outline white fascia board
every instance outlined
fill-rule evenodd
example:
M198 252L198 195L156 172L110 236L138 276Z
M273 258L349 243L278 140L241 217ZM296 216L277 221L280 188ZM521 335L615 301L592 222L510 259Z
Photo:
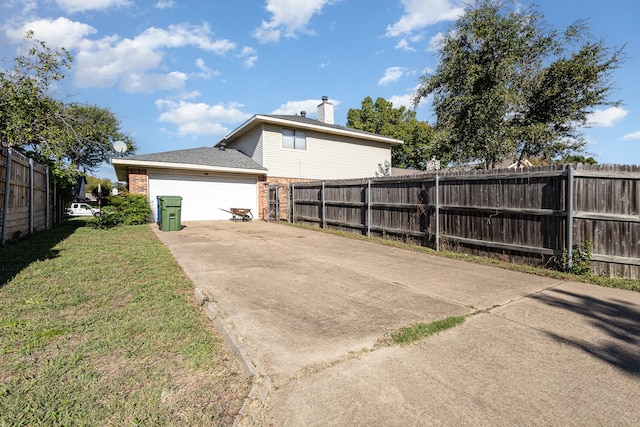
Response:
M225 137L222 141L227 141L238 135L242 134L245 130L249 130L254 122L272 124L299 128L316 131L317 132L345 136L357 139L376 142L386 143L392 145L402 145L404 141L380 135L368 133L364 134L356 131L352 131L348 129L344 129L289 120L261 115L256 115L237 128Z
M183 163L173 163L148 161L121 159L111 159L114 166L118 165L142 168L174 169L183 170L190 170L225 173L243 174L254 175L267 175L267 170L251 169L235 168L204 165L199 165Z

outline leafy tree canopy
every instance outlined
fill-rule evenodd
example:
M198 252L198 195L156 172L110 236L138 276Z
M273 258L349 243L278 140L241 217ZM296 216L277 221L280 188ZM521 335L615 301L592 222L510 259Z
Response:
M598 164L597 160L592 157L591 156L587 157L583 155L567 155L555 161L556 164L561 164L578 163L587 164L591 165Z
M428 123L416 120L416 112L405 107L394 108L392 102L379 97L374 103L371 97L366 97L361 104L361 109L350 109L347 114L347 127L374 133L404 141L404 145L392 147L392 166L402 168L409 168L421 170L426 169L427 161L431 159L433 152L431 145L432 130Z
M45 42L33 40L33 33L29 32L25 38L33 44L27 54L16 58L13 68L6 70L0 70L0 142L5 147L10 147L42 163L52 166L53 175L57 182L65 187L72 187L79 171L92 171L105 161L109 161L115 153L112 145L114 141L120 140L128 144L128 154L135 152L135 142L120 130L120 123L113 113L105 108L71 103L67 104L57 100L52 95L52 85L64 78L64 69L71 69L72 57L65 49L53 50L48 47Z
M86 178L87 180L86 191L96 197L102 198L106 198L110 196L113 187L113 183L107 178L102 178L102 179L92 176L87 176Z
M431 94L436 117L436 143L439 156L458 162L482 161L486 167L492 167L506 159L522 160L528 158L550 161L569 154L583 152L586 142L580 130L588 125L587 118L595 106L620 105L620 101L607 101L612 89L611 75L624 59L623 49L605 47L603 41L593 39L583 21L578 21L561 32L549 28L544 19L533 7L519 12L512 3L498 0L477 0L452 26L442 42L439 52L439 65L433 74L424 75L414 100L416 104Z

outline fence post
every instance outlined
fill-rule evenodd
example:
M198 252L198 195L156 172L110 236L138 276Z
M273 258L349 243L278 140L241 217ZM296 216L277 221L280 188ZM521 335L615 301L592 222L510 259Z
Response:
M60 205L61 201L59 198L56 185L54 182L53 187L53 192L52 196L53 200L52 205L53 208L52 213L52 227L61 224L64 220L64 212L62 212L62 208Z
M439 252L439 238L440 240L439 233L439 176L437 172L435 175L435 226L436 230L435 232L436 238L435 236L436 242L436 251Z
M50 193L49 195L50 190L49 175L49 167L47 166L45 170L46 188L45 205L46 203L45 214L45 229L47 230L50 228L49 223L50 220L50 216L49 212L51 207L50 205L51 201Z
M367 196L367 237L370 237L371 227L371 220L372 216L371 211L371 179L368 179Z
M276 183L275 190L275 221L278 222L280 218L280 200L279 187L279 183Z
M10 186L12 154L12 148L7 148L6 162L5 175L5 185L3 199L2 222L2 230L0 234L0 244L4 247L6 242L8 209L10 193Z
M291 184L291 198L290 196L291 204L291 222L295 224L295 184L293 181Z
M573 204L574 186L574 170L572 165L569 165L567 171L567 185L566 208L566 231L567 269L571 271L573 263L573 230L574 208Z
M322 208L321 215L322 217L321 222L321 226L322 228L326 228L326 215L325 194L325 183L323 180L322 184L321 193Z
M29 157L29 196L28 219L28 234L33 234L34 212L34 178L33 163L33 159Z

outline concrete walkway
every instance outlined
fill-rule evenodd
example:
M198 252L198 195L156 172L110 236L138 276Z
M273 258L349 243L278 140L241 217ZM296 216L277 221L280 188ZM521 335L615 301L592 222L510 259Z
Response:
M640 293L567 282L468 263L287 226L257 222L191 222L179 232L162 232L152 227L196 286L196 295L255 379L255 385L236 425L309 426L383 425L388 426L459 425L600 425L623 426L640 424ZM463 325L407 346L377 346L386 333L403 326L474 313Z

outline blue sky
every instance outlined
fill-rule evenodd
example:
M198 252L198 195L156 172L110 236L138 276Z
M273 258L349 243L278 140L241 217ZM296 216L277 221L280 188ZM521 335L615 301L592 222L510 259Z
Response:
M344 125L349 108L359 108L364 97L391 99L395 106L408 105L421 75L438 65L433 45L462 11L462 0L189 0L5 0L0 8L0 58L13 59L22 51L25 32L33 29L36 38L47 42L52 47L65 46L74 56L73 68L55 90L57 98L107 107L120 118L124 131L134 137L140 154L212 145L254 114L296 114L305 109L313 119L322 96L327 96L334 102L336 123ZM637 28L640 3L629 0L537 0L538 10L554 28L562 29L577 19L586 19L592 33L612 47L626 44L627 60L612 76L617 87L611 98L624 101L621 108L597 108L592 117L592 126L585 131L590 142L589 150L600 163L640 164L640 32ZM428 101L417 109L418 119L434 122ZM94 175L116 179L111 166L106 165ZM519 1L525 7L534 2Z

